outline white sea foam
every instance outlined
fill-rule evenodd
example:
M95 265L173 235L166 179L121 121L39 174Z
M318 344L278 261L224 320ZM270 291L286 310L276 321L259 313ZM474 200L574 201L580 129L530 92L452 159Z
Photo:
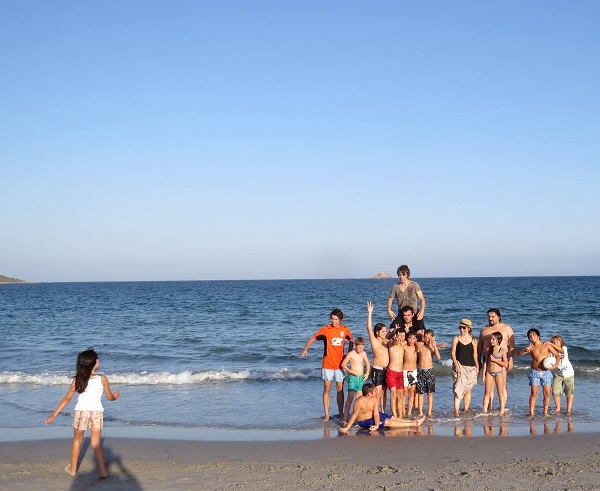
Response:
M126 385L197 385L202 384L235 381L299 380L313 378L319 376L321 372L312 369L292 370L283 367L282 369L251 370L230 371L225 369L218 371L213 370L197 372L185 371L177 373L161 372L117 373L107 374L111 383ZM43 373L39 374L29 374L22 372L2 372L0 376L0 384L15 384L56 385L67 385L71 383L72 375Z

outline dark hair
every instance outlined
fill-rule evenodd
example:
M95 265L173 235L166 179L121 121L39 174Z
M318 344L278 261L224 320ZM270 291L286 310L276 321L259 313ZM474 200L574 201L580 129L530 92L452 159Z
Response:
M399 276L401 272L403 272L407 273L407 277L410 277L410 270L408 266L406 265L402 265L397 268L397 276Z
M75 388L78 393L82 393L86 390L90 377L98 359L98 354L91 348L88 349L80 353L77 358L75 382Z
M387 327L385 324L381 323L377 323L374 327L373 331L374 331L375 336L378 336L378 334L382 329Z
M417 336L416 332L413 330L409 330L407 334L406 335L406 339L407 339L412 336L416 338Z
M432 329L428 329L424 331L426 332L425 333L433 336L434 335L434 331Z
M501 332L497 331L492 333L492 336L495 337L499 345L500 343L501 345L503 338L503 336Z
M367 396L368 394L373 392L375 389L375 385L374 385L371 383L365 383L362 388L362 392L363 396Z
M497 308L492 308L487 311L487 314L494 313L498 316L500 321L501 321L501 314L499 309Z
M414 309L413 307L409 305L406 305L402 307L401 311L402 313L410 311L414 314Z
M530 333L534 333L539 337L541 337L540 331L534 328L532 328L527 331L527 337L529 337Z
M340 321L342 321L344 316L343 312L340 309L336 308L331 311L330 316L334 316L338 317Z

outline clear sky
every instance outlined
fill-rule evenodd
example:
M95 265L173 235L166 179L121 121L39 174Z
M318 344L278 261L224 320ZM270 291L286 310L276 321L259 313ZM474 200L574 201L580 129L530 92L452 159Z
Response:
M369 277L382 270L392 274L401 263L410 265L413 277L559 275L600 275L600 54L600 1L497 0L381 1L229 1L49 1L3 1L0 5L0 178L2 188L0 274L35 281L247 279Z

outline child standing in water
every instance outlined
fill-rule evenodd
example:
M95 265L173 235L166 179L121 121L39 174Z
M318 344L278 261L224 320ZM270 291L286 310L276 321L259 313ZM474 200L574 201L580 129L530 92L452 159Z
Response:
M485 384L485 393L483 403L483 412L486 413L491 409L494 384L496 387L500 403L500 414L504 414L506 401L506 368L508 368L508 363L507 352L501 346L503 338L502 333L497 331L492 333L490 340L490 346L486 354L484 361L483 369Z
M348 373L348 396L345 403L344 412L342 420L343 425L347 422L354 398L362 396L362 388L366 380L369 376L370 370L370 363L364 350L366 342L363 337L356 337L355 342L354 349L348 352L342 361L341 367Z
M552 393L556 407L556 412L560 414L561 408L561 396L564 391L566 398L566 412L569 416L572 411L574 388L574 369L568 358L568 351L561 336L555 335L549 340L560 354L560 360L557 367L554 372L554 377L552 385Z
M74 431L71 458L71 463L64 470L72 476L77 474L79 456L86 428L90 428L91 434L90 443L96 455L100 478L105 479L108 475L106 470L101 440L101 433L103 426L103 409L101 398L103 392L109 400L113 401L119 399L119 390L112 392L106 376L95 374L100 365L98 354L90 347L89 349L80 353L77 358L76 373L68 391L50 417L45 420L47 425L53 423L55 418L73 398L75 392L79 393L78 400L74 413L73 425Z

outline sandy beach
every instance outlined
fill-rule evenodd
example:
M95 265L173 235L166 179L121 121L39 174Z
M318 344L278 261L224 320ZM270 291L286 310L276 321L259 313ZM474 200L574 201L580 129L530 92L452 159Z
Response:
M97 477L94 454L86 439L79 475L73 479L63 471L69 457L71 439L0 443L0 490L67 490L90 489L135 490L192 489L220 490L341 489L454 490L505 490L509 489L546 490L600 490L600 435L596 433L572 433L515 437L435 437L398 434L387 431L386 436L356 435L341 437L332 431L331 438L313 441L243 442L221 442L157 440L107 437L103 441L110 477L102 482Z

